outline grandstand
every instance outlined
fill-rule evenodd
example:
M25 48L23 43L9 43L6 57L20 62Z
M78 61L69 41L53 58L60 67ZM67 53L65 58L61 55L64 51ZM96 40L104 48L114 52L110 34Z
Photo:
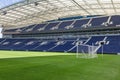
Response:
M87 52L87 48L84 47L89 46L95 46L94 52L100 54L98 55L104 54L106 58L101 60L102 59L95 59L96 61L93 60L93 63L90 62L90 63L94 65L91 67L92 71L94 69L93 66L97 65L101 67L101 63L97 64L98 62L104 62L104 68L106 63L109 62L107 63L113 64L109 61L109 57L112 58L109 54L120 54L120 9L119 4L120 6L120 0L10 0L12 1L6 0L1 0L0 3L0 27L2 28L2 32L3 36L0 40L0 49L1 53L12 53L13 50L13 52L12 56L17 54L13 54L21 52L25 53L22 57L29 57L25 55L25 54L30 53L30 57L33 55L32 57L36 57L35 53L37 53L37 57L41 56L40 54L48 53L47 59L45 59L44 58L42 63L40 60L40 62L45 68L44 60L45 60L46 64L48 59L48 65L49 63L49 59L51 54L54 60L53 61L57 61L56 59L59 58L58 61L57 66L58 70L60 71L58 66L60 61L64 66L67 62L68 66L68 68L73 68L71 70L65 71L69 73L75 70L75 74L74 74L69 74L69 75L63 77L62 72L57 75L57 69L55 72L57 77L53 77L50 80L60 80L58 79L67 80L94 80L95 78L94 77L86 76L84 75L84 70L81 74L84 76L80 77L82 78L78 77L81 75L74 69L83 70L78 68L78 66L82 66L85 70L86 64L83 66L81 65L82 63L74 63L72 60L78 61L72 57L79 51L80 51L79 54L83 53L83 50L78 50L77 52L78 46L79 46L84 49L85 52ZM101 79L99 76L98 80L110 80L110 77L114 80L118 80L120 79L117 75L119 75L120 74L119 70L120 70L118 62L119 58L117 55L112 55L115 60L111 59L115 62L116 62L117 68L116 72L117 72L115 76L111 77L111 75L105 76L108 78L102 79L104 78L104 72ZM23 80L48 80L52 75L52 71L50 70L51 72L47 71L48 73L42 73L38 70L40 74L44 76L44 78L42 77L38 77L39 75L35 78L25 78L24 76ZM0 72L0 79L6 80L10 80L1 75L2 73ZM34 63L33 58L30 58L31 59L30 61L33 62L30 66L33 64L40 63L38 62ZM11 58L11 55L6 54L10 56L6 57L3 56L3 58ZM53 65L46 68L52 68L53 66L54 70L56 68ZM14 80L18 79L13 77L8 76L9 77L13 80ZM72 76L76 74L79 75L79 76L75 78ZM61 59L65 60L68 59L65 63L63 61L59 60ZM98 75L102 74L102 72L97 72L97 76ZM26 77L33 75L27 73ZM70 59L72 64L70 65L68 64ZM71 65L77 65L77 67L72 67ZM59 55L63 55L64 59L60 56L57 56ZM89 61L85 60L85 63L89 63ZM45 77L46 74L50 77L46 78ZM77 59L83 61L84 65L84 60L82 59ZM101 71L105 69L100 67ZM92 65L88 64L87 64L87 67ZM52 53L53 53L55 54L54 58ZM97 67L95 71L99 70ZM60 74L62 77L57 76ZM14 58L17 56L13 56L12 58ZM60 66L60 69L64 67ZM116 65L112 67L116 68ZM22 75L25 72L21 72ZM21 55L16 55L18 56L16 57L20 56L21 57ZM25 58L24 60L29 61ZM107 71L112 74L112 70L111 72ZM60 53L57 55L55 53ZM85 71L89 73L89 69L88 71ZM27 63L25 62L24 66ZM36 65L36 66L40 66L41 65ZM19 77L20 79L21 80L23 79ZM116 58L113 56L117 56ZM115 77L116 75L117 77L116 79ZM42 71L43 69L41 68ZM111 67L110 70L112 69ZM14 74L17 72L13 73ZM91 78L86 78L89 77Z
M85 18L78 19L72 20L58 21L50 22L39 24L30 25L26 27L12 29L4 30L3 32L4 36L8 36L12 38L13 39L1 39L1 45L0 49L7 50L21 50L46 51L50 51L57 52L55 51L62 52L75 52L75 45L77 44L72 44L77 40L82 41L84 45L90 45L95 44L93 45L98 45L98 43L102 41L106 41L107 43L108 44L104 45L104 53L112 53L116 54L120 52L119 47L118 49L119 43L119 37L120 15L112 15L110 16L104 16ZM99 47L99 49L97 51L99 54L101 50L101 47ZM34 39L30 39L31 38L35 38ZM28 39L26 38L30 38Z

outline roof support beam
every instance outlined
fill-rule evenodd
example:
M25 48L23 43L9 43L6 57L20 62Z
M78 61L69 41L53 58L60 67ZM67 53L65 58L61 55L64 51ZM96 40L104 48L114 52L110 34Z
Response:
M113 0L111 0L112 6L113 4L113 8L115 12L116 13L117 13L116 8L115 8Z
M106 15L107 13L103 7L99 0L97 0L97 1L101 8L104 12Z
M78 3L74 0L71 1L75 4L77 5L75 6L77 6L88 14L90 15L92 14L85 9Z
M89 3L85 1L87 0L83 0L83 1L90 9L91 10L95 13L97 14L95 15L99 14L90 6L92 5L88 4Z

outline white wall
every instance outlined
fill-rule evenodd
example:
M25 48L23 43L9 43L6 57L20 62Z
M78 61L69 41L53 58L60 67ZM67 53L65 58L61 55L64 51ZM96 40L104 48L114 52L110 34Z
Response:
M0 27L0 38L4 37L3 36L1 32L2 32L2 27Z

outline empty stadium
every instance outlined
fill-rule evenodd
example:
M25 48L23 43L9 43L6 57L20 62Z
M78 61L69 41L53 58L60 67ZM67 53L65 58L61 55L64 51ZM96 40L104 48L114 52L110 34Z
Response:
M0 0L0 26L1 30L0 47L0 80L97 80L120 80L120 22L120 0Z

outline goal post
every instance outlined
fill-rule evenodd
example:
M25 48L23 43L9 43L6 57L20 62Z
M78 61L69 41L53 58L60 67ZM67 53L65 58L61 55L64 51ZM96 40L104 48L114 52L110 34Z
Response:
M97 57L97 50L96 52L97 46L89 45L80 44L78 41L76 44L77 48L76 49L76 57L79 58L93 58Z

